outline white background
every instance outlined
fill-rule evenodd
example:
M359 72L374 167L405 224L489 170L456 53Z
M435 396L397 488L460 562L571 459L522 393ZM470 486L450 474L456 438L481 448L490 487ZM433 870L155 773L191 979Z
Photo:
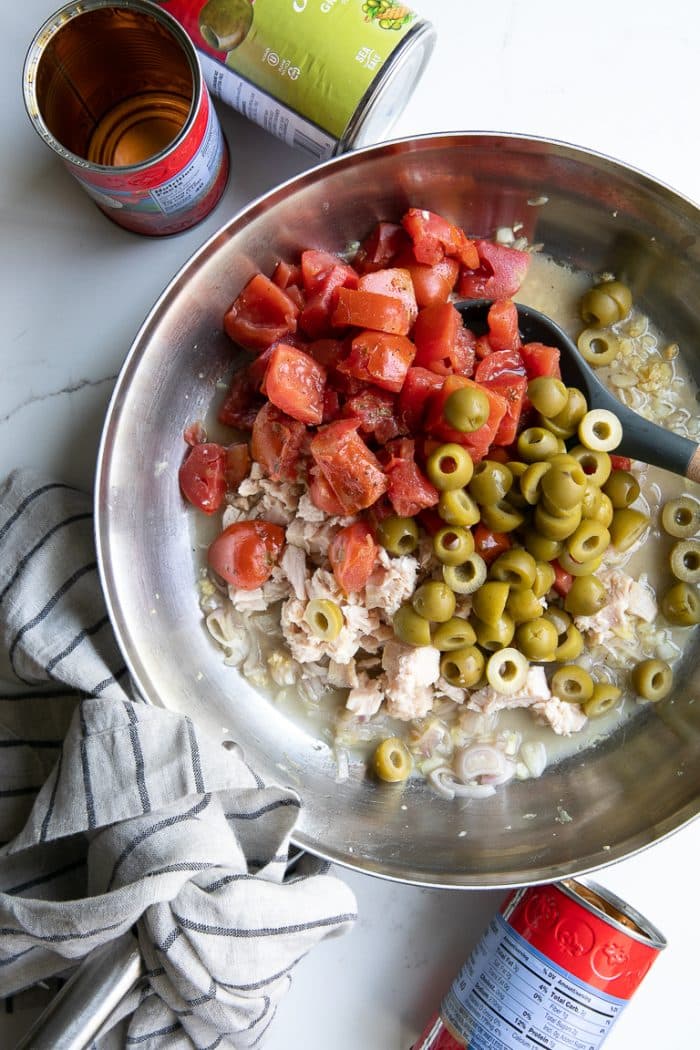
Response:
M32 464L68 482L91 486L101 423L114 380L140 323L167 282L192 252L242 205L309 163L229 109L218 109L232 153L232 175L223 200L204 223L177 238L148 240L125 232L104 219L32 130L21 103L21 67L30 38L61 0L23 0L2 9L0 119L3 175L0 187L0 289L2 325L0 348L0 478L16 465ZM516 132L549 136L601 151L646 171L700 202L700 152L696 114L697 70L700 53L700 6L692 0L586 0L585 4L556 0L470 2L466 0L415 0L414 4L438 29L438 42L431 63L391 136L459 129ZM265 1046L270 1050L407 1050L500 901L502 893L418 890L338 870L356 892L361 918L351 935L322 944L301 965ZM697 1045L697 863L700 835L697 823L637 856L598 874L598 879L642 911L665 932L670 943L605 1045L612 1050L682 1050ZM9 1048L31 1019L26 1015L8 1019L0 1014L0 1046Z

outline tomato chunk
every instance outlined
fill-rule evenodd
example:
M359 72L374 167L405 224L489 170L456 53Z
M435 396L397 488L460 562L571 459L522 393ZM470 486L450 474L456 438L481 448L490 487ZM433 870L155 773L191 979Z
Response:
M512 546L512 541L508 534L496 532L488 528L480 521L472 530L475 550L484 560L488 564Z
M302 329L314 339L330 333L332 326L332 314L337 302L339 289L343 287L357 288L358 276L354 269L338 257L329 252L314 250L307 250L302 253L301 260L302 277L307 298L299 322Z
M609 453L611 464L613 470L621 470L630 471L632 466L632 460L628 457L611 453Z
M507 404L504 398L495 391L460 375L452 375L445 378L442 389L431 397L425 421L426 431L444 441L453 441L466 447L475 461L483 458L494 439L501 422L507 411ZM475 387L485 392L489 399L489 418L481 427L472 432L464 433L449 426L444 417L444 407L448 397L456 390L466 386Z
M573 583L574 577L563 569L557 560L554 560L550 563L555 573L555 580L553 586L554 590L562 597L566 596L571 588Z
M461 374L471 374L474 362L473 334L463 327L460 312L450 303L439 303L423 308L419 313L414 328L413 337L416 347L415 365L429 369L440 375L446 375L455 372Z
M335 578L338 584L345 593L354 593L363 589L372 573L377 559L378 549L369 526L362 522L356 522L340 529L330 543L328 555Z
M310 473L309 495L313 504L328 515L341 517L345 513L343 508L324 476L317 467L312 467Z
M442 387L443 377L428 369L418 366L409 368L399 396L399 410L402 421L410 433L416 433L420 428L427 408L430 395Z
M320 428L309 443L311 454L343 509L344 514L354 514L372 505L386 490L389 485L376 457L369 449L357 432L360 420L337 420Z
M494 379L485 381L483 385L501 396L506 401L506 412L494 436L493 443L499 446L510 445L516 438L526 397L528 381L525 377L511 374L504 374Z
M411 328L411 320L408 310L401 299L376 292L341 288L338 293L337 304L331 318L333 325L337 327L352 325L360 328L371 329L391 334L406 335Z
M474 242L468 238L461 228L451 223L442 216L424 209L410 208L402 218L401 222L413 241L413 251L417 261L422 264L431 265L438 263L447 255L459 260L463 265L474 268L479 265L479 257Z
M235 522L227 528L211 543L208 552L208 565L220 576L233 587L248 590L256 589L268 580L283 548L285 537L284 529L278 525L261 520Z
M249 474L251 463L250 449L247 442L239 442L231 445L226 449L226 466L225 473L227 488L236 489Z
M251 451L254 460L260 464L266 474L273 480L295 480L301 449L305 439L306 431L304 424L290 417L268 402L260 410L254 422L251 443Z
M227 462L226 449L218 443L206 443L193 444L179 470L179 482L182 493L189 502L208 515L218 510L223 500L226 490L226 468Z
M501 350L493 352L481 360L475 369L474 378L477 382L485 382L505 376L517 375L526 376L526 368L519 350Z
M343 416L360 419L360 432L373 436L378 444L382 445L405 432L405 427L399 420L396 396L384 390L368 388L349 398L343 408Z
M400 225L386 222L379 222L362 242L353 261L354 268L364 275L384 268L390 265L396 255L409 241L408 236Z
M401 439L388 444L383 457L384 466L388 479L388 496L397 515L407 517L412 517L427 508L435 506L439 499L439 493L436 487L424 476L415 462L415 442L410 439Z
M264 392L273 404L292 418L308 424L318 424L322 422L324 405L324 394L326 383L326 369L306 352L279 342L272 352L264 378Z
M560 365L560 352L558 348L548 346L541 343L533 342L522 345L520 352L524 362L527 375L530 380L542 376L552 376L556 378L561 378Z
M250 350L259 351L288 334L296 331L299 309L286 292L262 274L258 273L248 282L224 316L224 328L229 337L240 345Z
M416 353L416 348L412 342L404 336L366 329L353 338L349 356L336 367L338 372L375 385L389 391L397 393L401 390L408 370L412 363Z
M460 275L458 283L458 294L463 298L509 299L518 291L524 279L530 263L530 254L485 240L476 240L475 245L478 255L478 263L473 266L465 266Z
M361 277L358 284L358 290L374 292L399 299L404 305L408 313L410 326L414 324L418 311L418 307L410 272L405 268L394 267L380 270Z
M489 309L487 318L489 342L494 351L502 351L520 348L521 344L517 306L509 299L499 299L494 302Z
M446 302L456 283L460 267L457 259L446 257L432 266L418 263L411 250L402 253L395 261L395 265L407 269L410 274L418 307L420 308L438 303Z
M256 417L263 404L263 400L258 393L258 387L246 369L240 369L233 375L226 395L217 414L218 421L228 426L246 430L252 429Z

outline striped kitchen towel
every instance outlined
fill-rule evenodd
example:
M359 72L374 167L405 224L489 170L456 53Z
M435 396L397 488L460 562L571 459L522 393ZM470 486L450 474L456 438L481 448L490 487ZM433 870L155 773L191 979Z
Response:
M147 975L120 1011L130 1015L125 1044L147 1047L243 1048L261 1045L297 961L322 938L348 930L356 915L352 891L320 862L308 856L293 875L286 875L291 835L299 813L298 795L261 779L236 749L226 750L185 717L132 700L128 692L128 675L107 619L95 562L90 498L79 491L24 471L12 474L0 490L0 841L0 998L65 971L93 949L135 927Z

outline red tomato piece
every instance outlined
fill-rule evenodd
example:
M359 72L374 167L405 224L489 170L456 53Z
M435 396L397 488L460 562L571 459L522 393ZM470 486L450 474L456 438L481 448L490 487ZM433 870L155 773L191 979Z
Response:
M324 394L326 383L326 369L306 352L279 342L272 352L264 378L264 391L269 400L283 412L295 419L307 424L320 424L323 418Z
M266 474L273 480L295 480L298 462L306 434L305 424L290 417L268 402L260 410L254 422L251 443L251 451L253 459L260 464Z
M525 277L530 263L530 254L485 240L477 240L475 244L478 255L478 264L466 267L462 270L458 283L458 295L464 298L509 299L517 292Z
M327 386L324 392L323 405L323 417L322 422L327 423L337 419L340 415L340 398L337 391Z
M310 442L310 452L346 515L354 514L372 505L388 488L387 480L375 455L371 452L357 432L360 420L337 420L320 428Z
M410 272L405 268L394 267L380 270L361 277L358 284L358 290L374 292L399 299L404 305L408 313L410 326L415 322L418 311L417 303Z
M357 284L358 276L355 270L341 258L333 253L322 250L311 249L301 252L301 267L303 286L307 295L313 295L322 289L331 275L337 272L343 275L344 279Z
M498 299L490 307L487 318L489 343L494 352L520 348L521 344L517 307L510 299Z
M566 596L571 588L574 577L563 569L557 560L554 560L550 563L555 573L555 580L552 588L562 597Z
M218 510L223 500L226 490L226 449L217 443L201 443L192 446L179 470L179 482L182 493L189 502L208 515Z
M454 375L446 377L441 389L431 397L425 422L426 431L444 441L453 441L467 448L475 462L483 458L493 441L507 410L507 403L503 397L495 391L460 375ZM490 412L488 420L474 432L464 433L449 426L444 419L444 405L451 393L464 386L475 387L485 392L489 399Z
M191 446L204 443L207 441L206 429L201 421L197 421L186 427L183 436L186 443Z
M413 337L416 347L416 365L429 369L440 375L446 375L455 372L461 374L471 373L474 361L473 334L463 327L460 312L450 303L440 303L423 308L419 313L414 328Z
M411 319L404 303L396 297L369 291L341 288L338 293L337 303L331 317L332 324L338 328L350 325L366 329L371 329L390 334L407 335L411 325Z
M420 263L433 266L448 255L459 260L463 265L473 268L479 265L479 257L474 242L467 237L463 230L438 214L422 209L410 208L400 221L412 239L415 258Z
M384 466L388 479L388 496L397 515L411 518L422 510L435 506L439 500L439 491L422 473L415 462L415 442L410 439L400 439L387 445L383 456Z
M332 516L343 516L346 512L318 467L312 467L310 471L309 496L313 504L325 513Z
M432 371L422 367L416 366L409 368L399 396L399 410L401 419L410 433L416 434L421 427L422 421L426 411L430 395L442 387L443 378Z
M352 263L359 273L366 274L385 268L391 264L399 251L410 243L407 235L401 226L393 223L379 222L362 242Z
M302 281L302 271L300 265L293 265L281 259L276 266L271 279L279 288L286 289L291 286L299 286Z
M307 250L301 254L301 268L307 301L300 318L300 325L305 332L313 338L318 338L330 332L332 325L332 314L337 302L339 289L343 287L357 288L358 276L354 269L338 257L326 251Z
M479 522L472 530L475 551L489 564L512 546L512 541L508 534L496 532L486 527L483 523Z
M225 425L246 430L252 429L257 415L264 402L258 392L259 387L253 380L247 369L241 369L233 375L226 395L217 415L218 421Z
M231 489L237 489L240 484L249 474L251 463L251 459L249 447L247 442L240 442L230 445L226 450L226 467L225 474L227 487Z
M416 353L416 348L410 340L403 336L367 329L353 338L349 356L336 367L338 372L375 385L389 391L396 393L400 391Z
M445 526L445 522L440 516L438 512L431 508L426 508L417 515L418 520L425 531L432 537Z
M502 396L506 403L506 412L495 434L493 441L494 445L505 446L510 445L516 439L526 396L528 381L525 377L511 374L504 374L494 379L485 381L482 385Z
M345 347L343 340L331 338L323 338L314 341L307 346L307 351L311 356L328 370L335 368L344 355Z
M504 376L518 375L526 377L526 368L519 350L500 350L491 353L480 361L474 372L474 379L478 382L484 382L494 380Z
M248 282L224 316L224 328L229 337L237 343L249 350L258 351L296 331L299 309L287 293L262 274L258 273Z
M630 471L632 466L632 460L628 457L611 453L609 453L611 464L613 470L619 470Z
M560 358L560 352L558 348L547 346L541 343L534 342L523 345L520 350L528 378L532 379L542 376L552 376L556 378L561 378L559 362Z
M475 336L475 357L480 360L484 359L492 353L492 348L488 339L488 335L484 334L485 335Z
M360 420L360 431L365 434L373 435L378 444L383 445L405 432L404 426L399 422L397 400L394 395L385 390L368 388L349 398L343 408L343 415Z
M366 523L357 522L339 529L329 545L328 557L337 583L346 594L359 592L364 588L375 566L378 550L370 528Z
M411 276L417 304L419 308L447 301L456 283L460 268L457 259L446 257L437 263L431 266L417 262L411 249L401 253L395 261L395 265L407 269Z
M224 530L211 544L208 551L208 565L220 576L235 588L250 590L256 589L268 580L283 548L285 537L284 529L278 525L261 520L235 522Z

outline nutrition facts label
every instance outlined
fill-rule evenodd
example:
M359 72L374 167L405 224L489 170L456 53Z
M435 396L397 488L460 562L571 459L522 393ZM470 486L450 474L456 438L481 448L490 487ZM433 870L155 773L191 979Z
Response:
M496 915L492 921L480 944L460 972L442 1004L441 1014L456 1034L465 1039L469 1050L513 1050L517 1048L556 1050L598 1050L625 1005L625 1001L608 996L571 976L534 949L508 925L501 915Z
M207 124L202 142L194 157L182 171L172 179L150 192L150 196L161 211L167 215L177 212L204 196L215 182L221 169L224 146L223 133L210 103Z

